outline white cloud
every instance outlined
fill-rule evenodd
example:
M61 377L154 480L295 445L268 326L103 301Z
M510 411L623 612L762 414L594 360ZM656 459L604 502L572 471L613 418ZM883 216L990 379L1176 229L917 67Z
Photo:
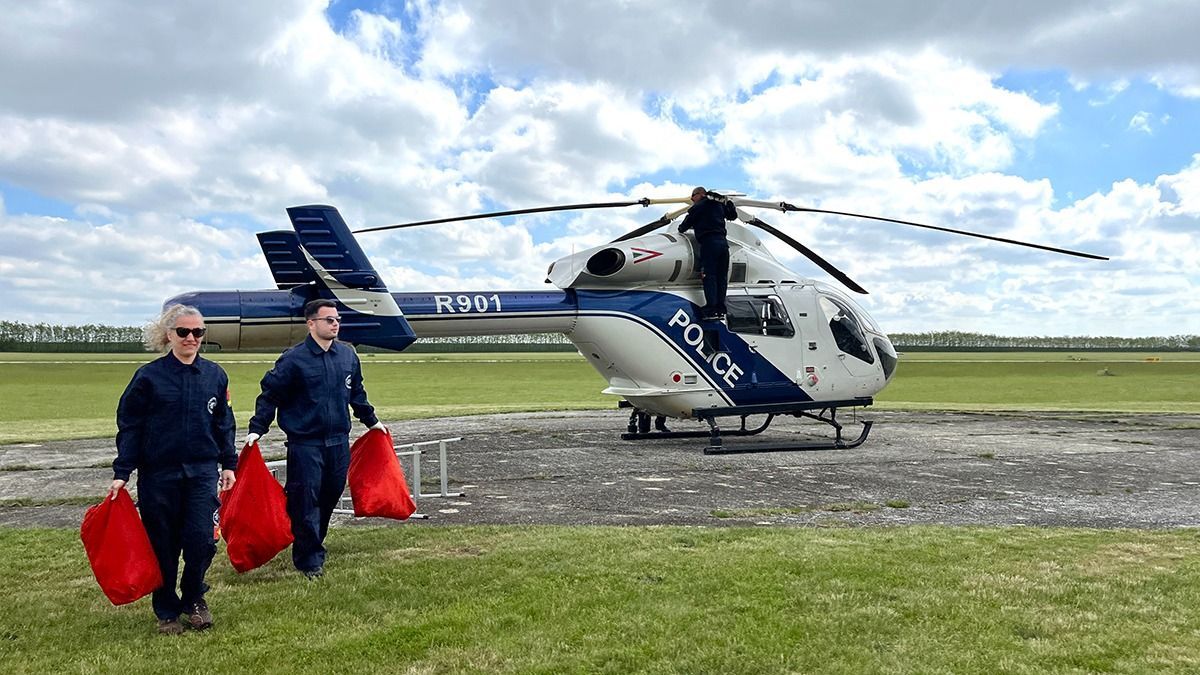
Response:
M518 204L531 200L574 200L613 185L620 185L637 176L667 168L688 169L703 165L710 159L705 139L700 133L683 129L671 120L649 114L619 91L605 85L578 85L560 82L544 84L535 89L494 88L478 110L459 141L470 148L462 153L461 169L495 190L494 197Z
M183 2L152 6L119 0L14 5L0 24L0 191L0 282L0 290L31 320L141 322L171 293L215 286L270 287L270 278L250 232L285 227L283 207L303 203L334 203L354 228L482 211L569 202L684 195L693 182L744 189L758 197L907 219L1111 255L1112 263L1091 263L900 226L807 214L764 214L872 290L866 302L887 330L963 329L1014 334L1200 332L1195 296L1200 206L1200 158L1185 168L1164 163L1155 179L1119 180L1083 200L1061 203L1052 182L1009 175L1047 130L1065 122L1051 92L1038 98L1002 87L1004 72L1049 69L1121 103L1135 82L1150 82L1177 96L1200 96L1200 59L1192 33L1200 6L1114 1L1097 10L1092 2L864 3L671 3L414 1L400 12L352 9L341 33L331 27L325 0ZM669 209L632 209L476 222L361 236L363 247L395 290L540 288L549 262L628 232ZM1129 121L1131 130L1161 130L1173 116L1154 109ZM799 256L764 238L799 273L824 276ZM1114 306L1128 318L1114 326Z
M1151 117L1151 113L1144 111L1139 111L1132 116L1127 126L1128 130L1141 132L1152 136L1153 131L1150 125Z
M1130 84L1129 80L1125 78L1121 78L1107 83L1101 87L1102 97L1088 100L1088 104L1094 107L1099 107L1107 105L1111 103L1129 88ZM1088 88L1088 84L1084 82L1079 82L1076 87L1076 91L1081 91Z
M4 273L0 279L0 290L10 306L10 320L77 324L95 322L132 326L148 319L166 297L186 290L270 287L270 279L253 238L173 216L145 213L130 221L102 222L13 215L0 215L0 240L6 241L0 259Z
M772 191L800 194L843 193L849 183L873 187L899 179L908 172L963 174L1001 169L1012 163L1016 141L1033 136L1057 111L1057 106L1040 104L1025 96L1000 89L979 71L929 52L908 58L844 59L808 72L804 80L783 83L731 106L724 112L725 128L717 137L726 150L747 153L746 171L758 184Z
M58 20L29 19L47 33L34 40L10 40L0 47L0 83L10 94L0 101L0 177L43 195L71 202L94 201L129 210L176 210L193 215L213 211L248 211L264 221L274 220L281 204L323 201L335 192L354 195L398 193L417 177L444 185L455 180L454 174L437 174L447 148L465 123L465 114L453 91L442 83L411 78L390 57L399 41L396 22L360 12L349 37L333 32L323 14L325 3L309 1L272 9L269 4L235 3L210 9L203 3L145 10L120 3L65 4ZM40 92L74 92L83 98L81 107L60 97L39 102ZM388 213L397 211L397 200L389 202Z
M1188 219L1200 218L1200 153L1193 156L1191 164L1178 174L1160 176L1154 185L1163 193L1163 215L1184 220L1185 227L1181 228L1171 227L1170 229L1182 229L1186 231L1186 223Z
M665 0L615 5L604 0L580 0L570 3L530 0L496 3L483 0L458 0L438 5L424 14L423 25L439 73L487 70L518 79L592 77L625 84L632 89L672 92L672 96L719 91L748 71L757 73L761 61L802 56L810 63L838 59L847 54L914 53L926 48L957 54L986 70L1065 68L1076 81L1106 82L1146 76L1174 93L1195 96L1200 86L1200 61L1192 28L1200 22L1200 4L1112 0L1099 7L1085 0L1046 3L1033 0L937 4L875 0L851 3L782 3L760 0L734 4L712 0L695 1L685 6Z

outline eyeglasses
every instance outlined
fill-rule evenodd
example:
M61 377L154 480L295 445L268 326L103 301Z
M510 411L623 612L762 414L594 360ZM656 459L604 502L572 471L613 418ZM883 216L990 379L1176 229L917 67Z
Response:
M324 321L329 325L340 324L341 320L341 317L314 317L311 321Z
M206 333L206 328L202 327L196 328L190 328L176 327L174 331L177 336L182 339L186 339L189 334L198 339L202 338Z

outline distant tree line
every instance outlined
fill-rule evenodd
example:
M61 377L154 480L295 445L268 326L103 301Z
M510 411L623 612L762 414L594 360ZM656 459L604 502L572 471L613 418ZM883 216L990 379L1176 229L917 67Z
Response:
M141 342L142 327L120 326L112 326L96 324L69 326L43 323L29 324L7 321L0 321L0 342L36 343L41 342L68 342L79 343L102 342Z
M70 326L44 323L30 324L8 321L0 321L0 351L51 352L85 351L90 352L133 352L142 350L142 329L138 327L91 324Z
M1142 351L1200 351L1200 335L1129 338L1110 336L1050 336L1016 337L954 331L938 331L922 333L897 333L889 335L897 349L913 351L1075 350ZM43 323L35 324L0 321L0 351L141 351L141 327L93 324L70 326ZM549 351L574 349L564 335L555 333L526 335L469 336L421 339L411 348L415 351Z
M1183 335L1130 338L1110 336L1047 336L1017 337L953 331L938 331L922 333L896 333L889 336L897 349L915 351L977 351L1060 350L1143 351L1200 351L1200 335Z

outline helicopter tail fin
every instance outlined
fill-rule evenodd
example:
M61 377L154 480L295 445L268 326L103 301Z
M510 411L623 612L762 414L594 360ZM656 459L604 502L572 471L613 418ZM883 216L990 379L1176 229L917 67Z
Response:
M315 272L305 259L296 232L286 230L266 231L256 235L278 289L284 290L317 282L317 277Z
M315 290L315 297L336 300L343 319L338 339L356 344L364 344L400 351L416 340L414 332L388 289L356 241L337 209L321 205L289 207L287 211L295 231L296 251L306 267L301 273ZM280 280L272 263L272 272L279 284ZM264 245L264 251L270 261L270 254ZM296 269L289 265L277 269ZM294 276L287 276L289 285Z

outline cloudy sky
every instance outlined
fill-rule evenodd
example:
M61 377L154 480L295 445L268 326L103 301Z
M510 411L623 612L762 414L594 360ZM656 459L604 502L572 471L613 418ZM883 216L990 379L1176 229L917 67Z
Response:
M683 196L694 183L812 207L876 214L1088 251L1113 258L1106 264L869 221L800 214L760 214L838 265L871 292L862 302L886 331L966 330L1011 335L1167 335L1200 333L1200 43L1200 2L1166 0L786 1L382 0L214 0L149 3L120 0L0 0L0 287L7 320L134 325L154 314L165 297L185 290L272 287L253 233L287 227L286 206L324 202L338 207L354 227L565 202ZM362 245L393 290L541 289L547 263L656 219L666 208L633 209L489 221L360 235ZM820 270L772 239L772 249L798 273L829 281Z

